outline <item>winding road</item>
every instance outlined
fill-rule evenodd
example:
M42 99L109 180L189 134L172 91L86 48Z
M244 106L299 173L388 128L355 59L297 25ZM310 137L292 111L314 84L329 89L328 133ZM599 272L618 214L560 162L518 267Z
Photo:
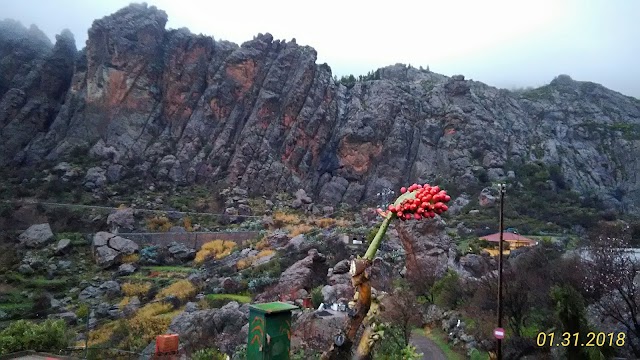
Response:
M434 342L428 338L420 331L413 331L411 338L410 343L417 348L417 352L423 354L422 359L429 360L447 360L446 356Z

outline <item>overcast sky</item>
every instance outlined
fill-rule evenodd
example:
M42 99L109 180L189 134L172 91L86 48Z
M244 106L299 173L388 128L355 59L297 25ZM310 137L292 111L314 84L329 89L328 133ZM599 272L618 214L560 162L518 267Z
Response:
M597 82L622 93L640 98L640 0L467 0L384 1L378 5L372 1L327 0L315 2L278 0L260 1L149 0L145 2L166 11L169 18L167 28L188 27L193 33L201 33L240 44L257 34L269 32L277 39L296 39L297 43L314 47L318 53L318 63L327 62L338 76L352 73L358 75L383 66L399 63L428 67L433 71L447 75L462 74L471 79L506 88L544 85L559 74L569 74L573 79ZM0 18L14 18L27 26L35 24L52 38L64 28L70 29L76 37L79 47L83 47L92 21L112 13L129 4L131 0L25 0L9 1L3 0Z

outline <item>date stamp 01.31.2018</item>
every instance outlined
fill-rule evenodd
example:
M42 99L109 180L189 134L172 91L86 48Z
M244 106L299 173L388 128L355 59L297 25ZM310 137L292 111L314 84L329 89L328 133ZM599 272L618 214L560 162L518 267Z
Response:
M542 347L552 347L556 346L569 347L601 347L605 346L612 347L624 347L627 335L623 332L616 333L594 332L590 332L585 334L564 332L560 334L540 332L537 337L537 346Z

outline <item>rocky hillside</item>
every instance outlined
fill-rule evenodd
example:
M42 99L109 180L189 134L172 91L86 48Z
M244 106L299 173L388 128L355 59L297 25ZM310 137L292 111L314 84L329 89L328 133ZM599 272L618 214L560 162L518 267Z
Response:
M96 187L134 177L153 184L165 183L185 185L223 181L261 194L304 189L315 199L329 204L375 202L375 194L385 187L395 189L407 183L448 179L463 189L488 180L499 180L526 162L540 160L561 170L561 177L571 189L599 196L605 205L637 213L640 202L640 100L628 97L593 83L576 81L560 75L547 86L519 93L498 89L458 76L449 77L399 64L380 69L377 80L359 81L349 88L334 80L328 64L316 65L316 50L261 34L241 45L190 33L187 29L167 30L167 13L146 5L132 5L93 23L85 49L77 51L72 34L65 30L53 45L35 28L27 29L9 20L0 24L0 167L50 166L89 155L102 161L91 177L99 177Z

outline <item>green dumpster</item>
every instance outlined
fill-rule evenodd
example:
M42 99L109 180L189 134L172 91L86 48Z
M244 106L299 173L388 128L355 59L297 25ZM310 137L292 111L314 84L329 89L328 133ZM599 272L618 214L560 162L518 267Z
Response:
M249 315L249 329L247 351L247 360L289 360L290 343L291 335L291 311L299 308L298 307L287 303L279 302L271 302L251 305Z

